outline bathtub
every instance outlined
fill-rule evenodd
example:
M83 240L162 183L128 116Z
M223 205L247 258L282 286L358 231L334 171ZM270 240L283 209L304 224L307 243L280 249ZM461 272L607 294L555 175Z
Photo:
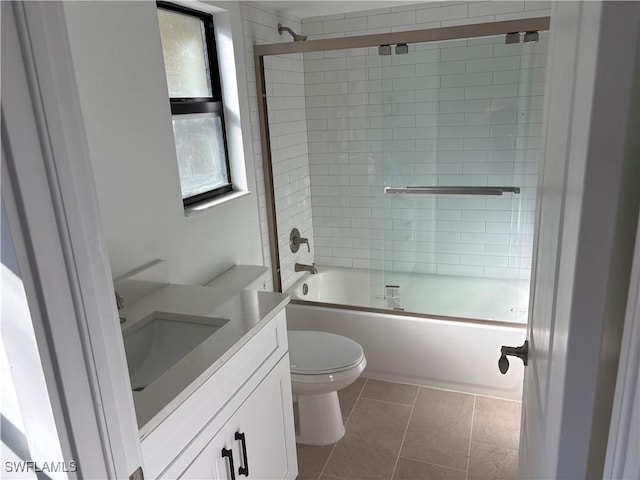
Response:
M521 346L526 337L526 307L528 300L528 286L519 281L466 278L420 274L391 274L366 270L331 267L318 267L318 274L306 274L288 290L292 300L287 307L288 328L292 330L319 330L346 336L361 344L368 360L364 375L370 378L408 383L515 400L521 400L524 368L520 359L510 357L510 368L505 376L500 373L497 365L501 345ZM386 285L399 286L399 295L385 299ZM429 312L428 316L415 312Z

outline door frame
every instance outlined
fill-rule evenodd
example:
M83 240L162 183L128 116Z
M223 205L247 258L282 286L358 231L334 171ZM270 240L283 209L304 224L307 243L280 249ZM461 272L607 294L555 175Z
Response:
M640 448L640 272L640 222L639 220L635 249L624 330L619 362L615 396L603 478L631 478L640 471L640 459L637 453Z
M71 478L128 478L142 463L139 435L116 306L107 250L103 237L99 210L72 61L62 2L2 2L2 197L26 294L59 441L65 462L75 462L78 471L68 473ZM49 458L36 458L36 462L46 462ZM27 431L29 419L27 415L24 420Z

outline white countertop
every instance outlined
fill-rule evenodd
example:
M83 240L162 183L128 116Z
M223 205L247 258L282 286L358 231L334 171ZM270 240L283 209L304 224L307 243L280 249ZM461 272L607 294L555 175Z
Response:
M229 290L198 286L169 284L161 287L119 311L119 315L127 320L123 325L123 335L134 328L137 323L155 312L161 312L229 319L227 323L144 389L139 392L132 392L140 434L142 439L161 422L235 354L240 348L283 309L290 300L287 294L244 290L234 295L230 295Z

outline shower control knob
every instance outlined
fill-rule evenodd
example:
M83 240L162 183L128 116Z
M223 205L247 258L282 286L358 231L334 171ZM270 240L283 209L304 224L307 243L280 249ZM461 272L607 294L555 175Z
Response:
M501 349L501 355L498 362L499 369L502 374L506 374L509 368L509 362L507 358L508 355L515 356L521 358L525 366L528 364L528 342L526 339L522 346L518 347L502 346Z

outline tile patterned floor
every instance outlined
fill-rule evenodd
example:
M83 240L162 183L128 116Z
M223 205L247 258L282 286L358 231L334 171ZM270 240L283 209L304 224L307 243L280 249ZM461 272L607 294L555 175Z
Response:
M520 422L520 403L516 402L410 385L361 378L338 394L346 429L345 437L334 445L319 447L298 445L299 480L411 480L444 479L468 480L477 479L516 479Z

